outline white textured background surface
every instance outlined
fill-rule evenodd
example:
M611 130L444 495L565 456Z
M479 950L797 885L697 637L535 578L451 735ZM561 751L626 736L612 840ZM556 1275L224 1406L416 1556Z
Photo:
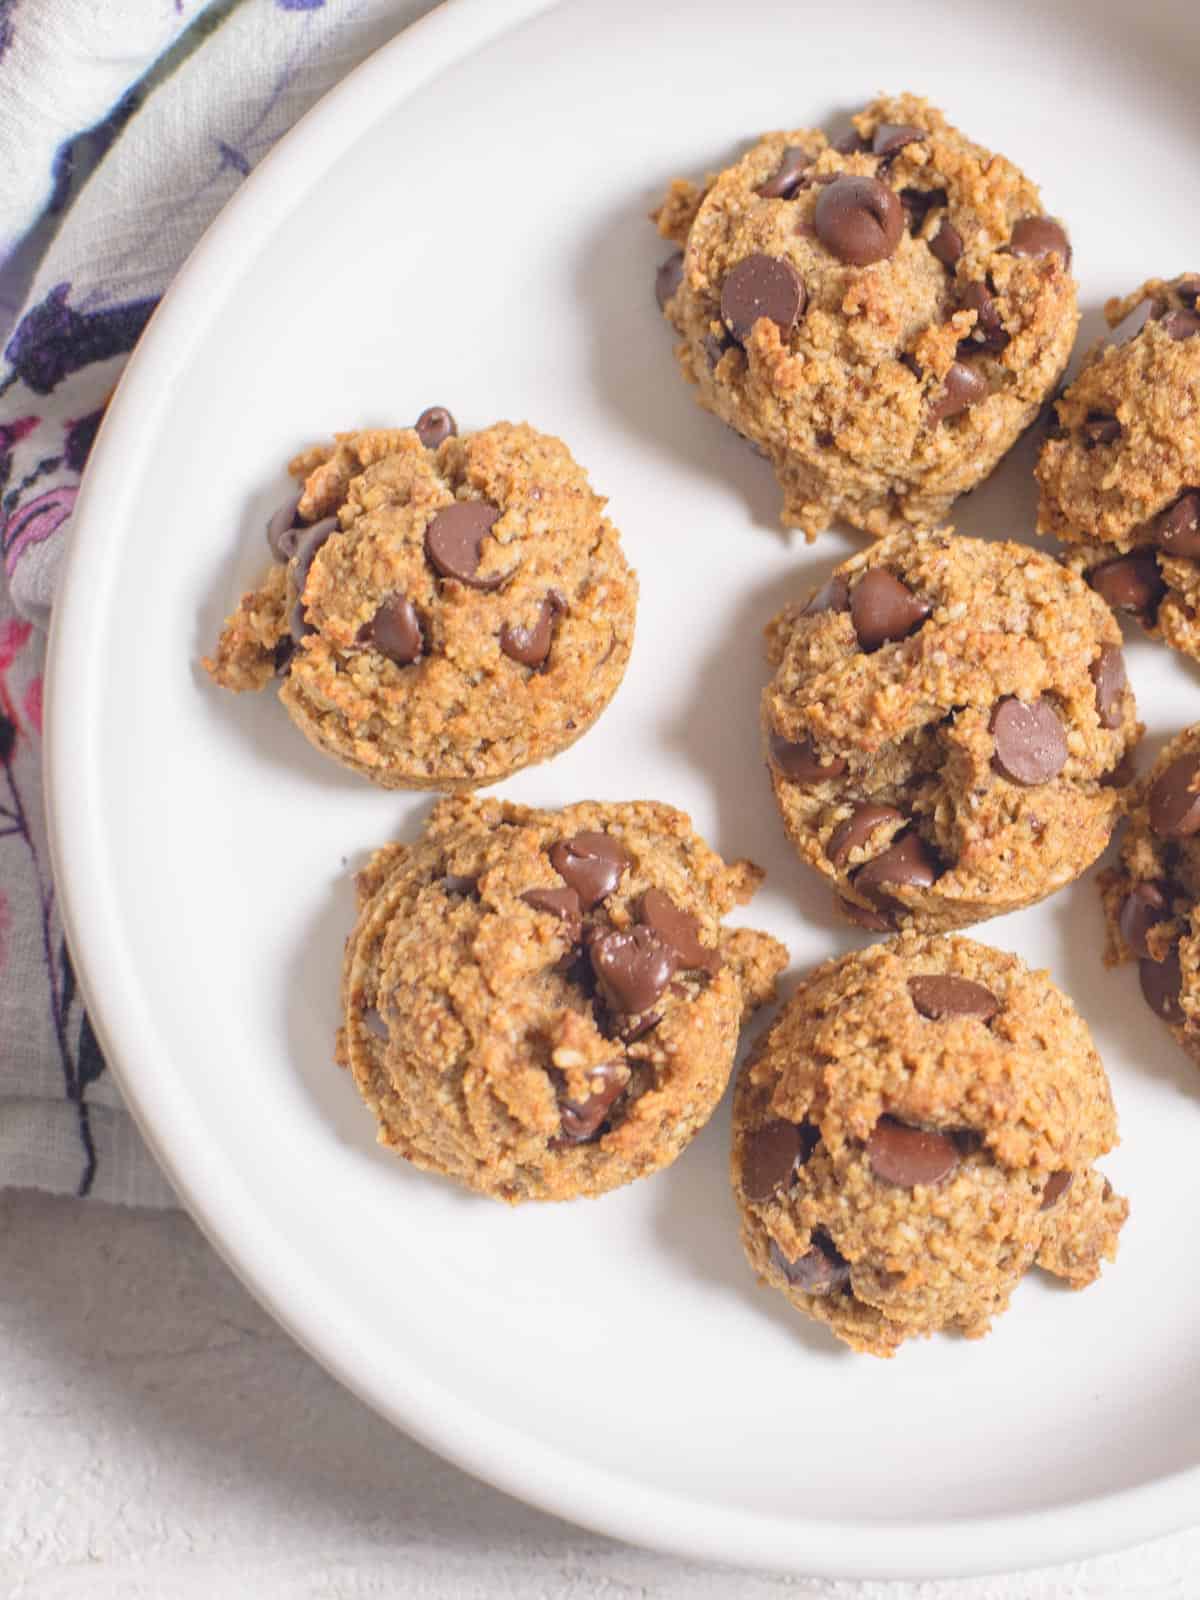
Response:
M678 1600L1077 1600L1191 1600L1200 1594L1200 1531L1059 1572L955 1584L832 1584L745 1576L629 1549L542 1515L461 1474L383 1423L325 1375L250 1299L186 1218L178 1213L138 1213L14 1192L0 1195L0 1596L8 1600L351 1600L393 1595L420 1600Z

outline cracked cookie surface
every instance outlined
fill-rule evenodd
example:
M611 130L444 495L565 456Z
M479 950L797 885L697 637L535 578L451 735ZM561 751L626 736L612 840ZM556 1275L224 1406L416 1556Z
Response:
M1109 302L1105 315L1115 329L1143 305L1149 311L1141 327L1118 343L1102 342L1090 351L1078 376L1056 403L1057 427L1041 450L1036 472L1040 487L1038 531L1066 542L1065 563L1082 573L1115 609L1136 617L1149 634L1200 660L1200 337L1200 273L1169 280L1151 279L1127 297Z
M763 693L762 718L770 776L788 836L803 860L832 882L843 914L867 928L947 931L1035 902L1079 876L1105 848L1121 807L1114 775L1141 732L1124 668L1119 627L1109 608L1082 580L1039 551L1013 543L993 543L937 532L888 538L845 562L807 603L787 607L767 629L768 654L776 674Z
M1127 797L1128 822L1121 841L1119 864L1100 875L1107 932L1105 960L1109 966L1136 960L1144 1002L1169 1028L1179 1045L1200 1065L1200 727L1199 723L1182 731L1167 745L1152 768L1130 790Z
M767 134L732 167L698 185L678 179L655 215L660 232L681 249L660 268L655 292L680 340L677 359L699 402L769 456L784 494L782 521L813 537L837 516L875 535L942 521L953 501L987 476L1036 415L1066 366L1079 319L1067 237L1061 225L1043 214L1039 190L1011 162L969 141L922 98L904 95L876 100L854 119L855 136L835 146L814 128Z
M288 467L302 485L298 500L280 511L268 533L277 562L225 625L215 657L204 664L218 684L234 690L261 690L277 679L282 704L313 745L383 787L465 789L489 784L566 748L590 728L618 688L632 647L638 586L598 496L562 441L522 424L502 423L460 438L443 412L434 428L363 430L301 454Z
M1082 1018L1045 972L1031 971L1014 956L966 939L907 935L824 964L797 991L742 1067L735 1092L731 1172L747 1258L760 1279L856 1350L889 1357L904 1340L949 1329L980 1338L1034 1263L1079 1289L1095 1279L1103 1259L1112 1260L1128 1207L1093 1165L1117 1143L1117 1123L1106 1075Z
M340 1057L379 1124L379 1140L417 1165L509 1203L599 1194L668 1165L706 1123L727 1084L743 1019L772 996L787 953L776 940L749 929L722 929L721 916L755 892L762 874L747 861L728 866L697 836L686 815L659 803L584 803L553 812L457 796L437 803L419 844L385 846L359 877L360 911L345 952Z

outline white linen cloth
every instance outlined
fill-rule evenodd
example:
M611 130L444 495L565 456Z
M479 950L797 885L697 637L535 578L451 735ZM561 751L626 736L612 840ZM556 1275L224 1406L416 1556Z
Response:
M839 1583L739 1575L627 1550L520 1507L431 1459L337 1390L242 1293L184 1220L96 1209L82 1223L44 1199L0 1194L0 1321L11 1353L0 1374L0 1579L27 1600L80 1595L233 1596L293 1597L392 1594L438 1597L628 1594L832 1600L1179 1600L1200 1594L1198 1535L1039 1574L958 1583ZM42 641L85 455L121 367L159 297L209 220L280 135L357 61L433 5L415 0L0 0L0 542L8 584L0 583L0 1189L35 1188L157 1208L174 1201L123 1108L81 1007L56 911L42 818L40 762ZM302 1463L272 1450L281 1411L309 1418ZM211 1481L229 1474L235 1493L209 1505Z

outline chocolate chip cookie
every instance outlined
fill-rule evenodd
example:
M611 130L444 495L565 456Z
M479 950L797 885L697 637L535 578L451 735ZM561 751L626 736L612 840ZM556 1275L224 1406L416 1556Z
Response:
M854 118L854 135L834 145L814 128L767 134L733 166L700 185L676 180L655 216L660 232L680 247L658 270L658 303L679 335L678 359L700 402L769 456L783 491L782 521L813 537L836 516L877 536L942 520L954 500L986 477L1036 415L1067 363L1078 321L1070 246L1063 225L1044 214L1038 189L1009 161L969 141L923 99L905 95L877 100Z
M948 1329L980 1338L1034 1263L1079 1289L1095 1279L1102 1259L1112 1259L1128 1207L1092 1164L1117 1143L1117 1125L1106 1075L1082 1018L1045 972L1032 972L1014 956L967 939L908 935L823 964L795 994L739 1073L734 1106L732 1173L746 1255L760 1279L857 1350L889 1357L904 1340Z
M1106 961L1110 966L1134 959L1138 962L1141 987L1147 1005L1169 1026L1177 1042L1200 1064L1200 727L1199 723L1183 731L1167 745L1152 769L1129 790L1127 801L1129 821L1122 840L1119 865L1100 875L1107 927Z
M787 953L775 939L747 929L722 929L721 916L754 893L762 874L747 861L728 866L695 834L687 816L665 805L583 803L555 813L462 796L439 801L419 844L382 849L359 879L360 913L345 952L340 1056L379 1123L379 1140L418 1166L510 1203L599 1194L668 1165L707 1121L728 1082L742 1019L772 996Z
M261 690L273 682L294 721L315 746L381 786L454 790L487 785L564 749L585 733L613 696L626 669L634 632L637 586L598 496L562 441L523 424L501 423L460 438L449 412L437 406L422 414L415 428L360 430L297 456L288 467L301 489L271 520L267 538L276 564L225 625L214 660L203 663L220 685L235 690Z
M935 532L893 536L845 562L807 602L786 608L767 629L769 659L777 670L761 701L768 767L786 830L801 858L831 881L845 916L869 929L949 930L1033 903L1078 877L1105 848L1121 805L1114 775L1141 732L1123 664L1118 623L1094 591L1047 556L1016 543L991 543Z
M1036 468L1041 491L1038 530L1068 543L1067 559L1116 610L1135 616L1148 632L1189 655L1200 659L1200 337L1200 274L1187 274L1170 281L1152 279L1125 299L1111 301L1105 309L1110 326L1117 327L1143 305L1149 310L1141 326L1119 343L1101 343L1090 352L1078 377L1056 404L1056 420Z

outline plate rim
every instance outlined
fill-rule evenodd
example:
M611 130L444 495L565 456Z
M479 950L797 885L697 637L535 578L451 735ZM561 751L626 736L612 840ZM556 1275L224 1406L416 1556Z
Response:
M390 1347L388 1363L363 1363L363 1331L303 1286L320 1286L321 1276L249 1206L239 1208L243 1181L223 1151L192 1147L160 1055L149 1047L155 1028L108 918L106 851L89 795L91 761L79 761L79 728L70 709L93 655L88 644L104 608L93 604L103 572L106 528L118 523L144 454L139 419L143 406L160 398L203 334L206 301L220 305L246 254L263 244L278 221L376 121L448 70L503 35L562 5L565 0L447 0L400 31L323 96L273 148L211 223L168 288L119 381L82 481L52 617L45 678L45 803L54 880L78 981L105 1055L141 1134L193 1220L240 1281L309 1355L379 1414L458 1467L527 1503L599 1533L689 1559L825 1578L927 1579L1016 1572L1125 1547L1192 1525L1200 1495L1200 1464L1118 1492L1039 1512L900 1523L786 1517L714 1505L585 1463L481 1413Z

